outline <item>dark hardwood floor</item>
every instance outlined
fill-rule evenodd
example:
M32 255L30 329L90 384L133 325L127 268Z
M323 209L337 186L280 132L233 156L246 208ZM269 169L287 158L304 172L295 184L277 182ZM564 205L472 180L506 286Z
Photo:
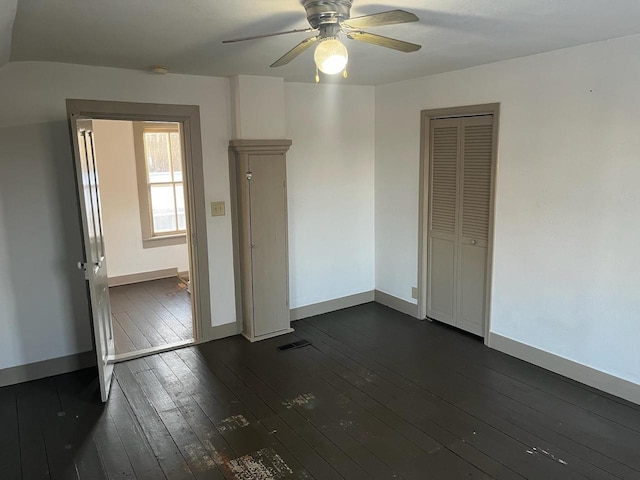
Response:
M127 353L153 347L161 347L193 339L192 314L190 296L186 289L186 284L176 277L109 288L112 312L116 354Z
M118 364L110 400L105 407L98 400L96 373L92 369L0 389L0 479L131 479L351 479L640 479L640 407L579 384L484 347L480 340L435 323L421 322L373 303L293 323L296 333L252 344L239 336ZM281 352L275 347L304 337L314 345Z

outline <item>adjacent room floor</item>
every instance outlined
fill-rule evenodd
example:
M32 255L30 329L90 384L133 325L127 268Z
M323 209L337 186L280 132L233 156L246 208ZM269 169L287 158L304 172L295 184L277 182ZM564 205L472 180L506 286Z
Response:
M187 290L187 284L177 277L162 279L109 288L110 294L116 354L122 354L154 347L162 347L184 341L193 339L192 310L190 296Z
M0 465L3 479L25 478L272 479L451 479L474 478L539 479L640 479L640 407L610 396L486 348L479 339L435 323L416 320L373 303L293 323L296 333L252 344L239 336L118 364L109 403L104 407L99 401L96 374L92 369L0 389ZM303 338L313 345L281 352L276 347Z

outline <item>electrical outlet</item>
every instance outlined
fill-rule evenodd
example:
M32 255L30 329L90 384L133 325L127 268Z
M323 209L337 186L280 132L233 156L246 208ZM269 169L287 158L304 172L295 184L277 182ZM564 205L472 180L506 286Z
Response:
M412 287L412 291L411 295L413 299L417 299L418 297L418 292L417 287Z
M211 216L224 216L225 214L225 202L223 201L219 201L217 202L211 202Z

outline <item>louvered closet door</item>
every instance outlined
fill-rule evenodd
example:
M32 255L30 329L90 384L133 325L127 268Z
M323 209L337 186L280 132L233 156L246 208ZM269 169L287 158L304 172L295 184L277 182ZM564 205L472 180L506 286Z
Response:
M484 335L487 256L491 191L493 126L492 115L431 120L430 129L430 194L428 226L428 275L427 316L479 335Z
M428 281L427 316L455 326L457 243L458 184L459 154L461 127L458 119L432 120L430 128L431 148L429 220L428 224L429 234Z
M460 183L461 187L458 247L458 298L456 326L478 335L484 335L488 243L489 235L489 221L491 194L493 129L493 116L488 116L462 118L462 130L461 147L462 167L460 171Z

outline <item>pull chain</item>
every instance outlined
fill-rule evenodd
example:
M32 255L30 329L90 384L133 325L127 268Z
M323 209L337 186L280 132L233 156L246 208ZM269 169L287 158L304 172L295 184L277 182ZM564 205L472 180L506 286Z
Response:
M319 83L320 80L318 68L316 66L315 82L316 84Z

